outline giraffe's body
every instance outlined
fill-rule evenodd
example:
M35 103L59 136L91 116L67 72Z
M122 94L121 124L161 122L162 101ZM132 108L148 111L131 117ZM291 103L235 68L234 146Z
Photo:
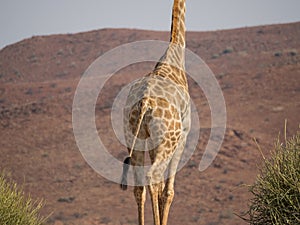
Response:
M190 100L184 66L185 30L185 0L174 0L172 20L172 24L171 39L169 47L153 71L146 76L134 82L129 93L124 112L124 129L125 137L129 152L130 158L126 163L133 166L135 183L134 194L138 205L139 217L139 224L144 225L144 206L146 195L145 183L148 185L152 202L153 215L155 225L166 225L169 211L174 195L174 183L176 170L185 145L187 136L190 128ZM145 173L146 182L144 179L144 169L143 171L145 151L148 151L151 159L151 168ZM128 170L125 165L123 173L122 188L126 190L126 174Z

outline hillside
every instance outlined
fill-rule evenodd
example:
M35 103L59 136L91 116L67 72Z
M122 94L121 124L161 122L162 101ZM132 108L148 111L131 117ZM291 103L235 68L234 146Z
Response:
M0 52L0 171L5 170L11 178L24 185L25 190L35 198L43 198L47 202L42 214L52 213L49 219L49 224L73 224L94 225L137 224L136 207L132 191L122 192L118 185L105 179L92 170L83 158L78 149L74 138L72 126L72 104L75 91L82 74L95 59L111 49L126 43L142 40L169 40L169 32L117 29L104 29L84 33L33 37L3 48ZM187 224L222 224L239 225L244 223L233 213L242 214L247 208L247 201L250 196L244 184L249 184L254 181L261 158L253 139L256 138L267 156L279 132L283 132L284 120L288 119L288 136L299 128L300 94L300 23L256 27L210 32L187 32L187 48L201 57L213 71L222 89L225 98L227 110L227 131L221 150L210 168L203 172L199 172L198 166L210 134L210 110L206 98L193 81L189 79L190 93L200 114L200 139L195 152L184 168L177 174L175 199L170 214L170 224L178 225ZM121 160L126 154L126 150L115 137L110 123L110 109L114 99L121 89L133 79L144 75L153 68L153 63L145 62L123 68L107 84L100 96L96 110L96 121L98 131L112 155ZM149 196L146 208L146 222L151 224L152 218Z

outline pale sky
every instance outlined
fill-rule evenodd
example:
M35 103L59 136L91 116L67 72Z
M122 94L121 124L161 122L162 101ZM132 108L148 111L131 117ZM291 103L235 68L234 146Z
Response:
M133 28L151 30L163 30L168 31L170 27L172 0L61 0L0 0L0 26L1 32L0 45L0 49L7 45L35 35L42 35L66 33L74 33L105 28ZM187 30L200 31L216 30L259 25L283 23L295 22L300 21L300 0L191 0L187 0L187 13L186 20Z

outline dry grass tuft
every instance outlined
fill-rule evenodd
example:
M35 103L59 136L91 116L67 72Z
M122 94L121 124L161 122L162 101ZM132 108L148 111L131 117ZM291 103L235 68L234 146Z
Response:
M7 225L41 225L47 220L39 215L39 210L43 207L43 203L34 201L30 197L25 196L24 192L18 188L16 183L8 182L5 178L5 176L0 174L0 224Z
M249 217L246 221L254 225L267 225L271 224L282 225L282 224L289 225L293 225L300 224L300 133L298 132L295 136L281 144L278 140L274 149L271 153L271 157L267 160L264 156L264 164L256 181L253 185L250 186L250 191L254 196L250 201L250 208L247 214Z

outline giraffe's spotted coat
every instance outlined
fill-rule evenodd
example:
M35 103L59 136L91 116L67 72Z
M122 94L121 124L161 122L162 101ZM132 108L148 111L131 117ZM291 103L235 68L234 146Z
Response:
M188 92L188 87L184 68L185 28L185 0L174 0L172 19L171 36L170 45L152 72L146 76L135 81L132 85L126 103L124 110L124 130L125 138L129 153L132 159L131 164L134 170L134 178L135 182L134 193L138 208L139 225L144 225L144 205L146 196L145 179L148 186L152 202L153 216L155 225L166 225L170 208L174 194L174 183L176 170L185 145L187 136L190 129L191 118L190 113L190 98ZM143 169L145 152L149 153L151 164L149 171L145 174ZM167 180L164 179L167 172Z

